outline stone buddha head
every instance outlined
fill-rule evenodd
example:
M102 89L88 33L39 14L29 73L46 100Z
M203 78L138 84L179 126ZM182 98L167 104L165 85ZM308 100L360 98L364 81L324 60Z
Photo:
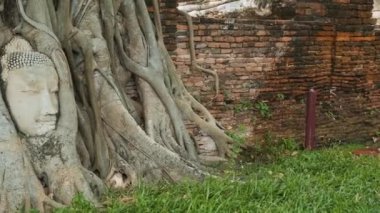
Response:
M2 72L1 76L3 84L3 89L8 106L13 119L19 131L28 136L41 136L55 129L57 120L58 110L58 76L53 63L46 55L34 51L29 43L25 40L19 37L15 37L4 47L4 54L1 59Z

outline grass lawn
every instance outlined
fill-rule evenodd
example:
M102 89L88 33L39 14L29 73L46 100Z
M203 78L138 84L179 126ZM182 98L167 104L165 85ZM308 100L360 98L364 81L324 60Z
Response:
M245 164L238 169L228 170L219 178L208 178L203 183L187 182L173 185L169 184L141 185L132 191L116 192L110 192L105 200L107 204L105 212L380 212L380 157L358 157L351 154L352 150L363 146L355 145L347 145L309 152L305 151L299 151L268 164ZM66 209L57 210L57 212L99 212L79 196L74 201L73 206Z

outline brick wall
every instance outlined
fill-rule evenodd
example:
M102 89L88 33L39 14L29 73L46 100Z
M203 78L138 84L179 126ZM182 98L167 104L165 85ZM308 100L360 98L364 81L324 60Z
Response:
M305 93L312 87L318 90L317 123L317 135L319 142L324 143L335 141L366 140L380 130L380 73L378 67L380 63L380 34L375 31L371 17L372 1L364 0L332 0L328 1L297 1L294 7L295 16L288 20L258 19L218 19L194 18L196 52L199 64L207 68L216 70L220 78L221 93L216 97L214 91L214 79L206 74L190 70L190 58L188 48L187 26L183 18L176 13L174 1L163 2L162 6L166 7L163 23L165 27L166 40L169 49L185 84L194 96L198 99L228 128L242 124L248 127L253 140L259 140L267 133L281 137L294 137L301 141L304 135L305 103ZM269 105L269 110L264 109Z

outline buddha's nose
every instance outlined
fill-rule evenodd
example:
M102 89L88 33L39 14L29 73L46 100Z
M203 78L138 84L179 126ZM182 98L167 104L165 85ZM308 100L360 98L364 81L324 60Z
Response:
M57 96L56 94L49 91L44 91L43 94L41 102L42 102L41 105L42 109L41 110L43 115L54 115L58 113L58 109Z

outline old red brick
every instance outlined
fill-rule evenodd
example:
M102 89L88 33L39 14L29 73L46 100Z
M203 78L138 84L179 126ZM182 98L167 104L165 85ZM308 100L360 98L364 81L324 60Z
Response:
M230 48L230 43L220 43L220 48L227 49L225 48Z

